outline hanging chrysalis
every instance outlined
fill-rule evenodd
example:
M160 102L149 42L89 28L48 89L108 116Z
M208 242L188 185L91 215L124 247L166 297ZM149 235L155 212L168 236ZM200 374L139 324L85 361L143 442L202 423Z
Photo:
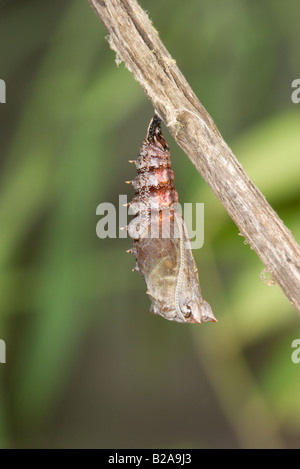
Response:
M146 138L142 145L138 159L132 162L136 165L137 173L135 180L131 182L135 190L135 196L130 205L130 213L136 215L128 227L128 232L133 241L133 247L130 251L136 256L137 264L133 270L139 271L145 280L147 287L147 292L151 300L151 311L162 316L167 319L183 323L199 323L209 321L216 321L209 304L202 298L198 278L198 272L193 256L186 226L177 206L178 198L174 185L174 176L171 165L169 148L161 133L159 117L154 116L150 123Z

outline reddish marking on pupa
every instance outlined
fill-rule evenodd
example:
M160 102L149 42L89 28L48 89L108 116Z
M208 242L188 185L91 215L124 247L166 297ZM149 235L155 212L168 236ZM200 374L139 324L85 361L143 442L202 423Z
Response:
M171 165L169 148L161 133L159 117L154 116L149 125L147 135L142 145L138 159L134 163L138 173L133 183L135 191L135 196L129 207L135 216L128 226L128 232L133 240L133 247L131 251L135 256L137 263L135 269L141 273L147 285L147 292L151 300L151 311L162 316L167 319L183 323L199 323L209 321L216 321L209 304L202 298L198 278L198 271L192 253L186 225L178 209L178 197L174 184L174 176Z

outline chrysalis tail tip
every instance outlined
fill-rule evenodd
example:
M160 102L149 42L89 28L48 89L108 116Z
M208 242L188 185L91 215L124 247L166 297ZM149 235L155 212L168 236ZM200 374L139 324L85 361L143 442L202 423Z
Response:
M216 322L217 324L218 320L215 317L209 304L205 301L203 301L203 306L202 304L203 309L202 316L202 322Z
M218 321L214 316L212 317L210 317L210 321L213 322L217 323Z
M204 320L204 322L218 322L218 321L213 314L211 310L210 312L206 317Z

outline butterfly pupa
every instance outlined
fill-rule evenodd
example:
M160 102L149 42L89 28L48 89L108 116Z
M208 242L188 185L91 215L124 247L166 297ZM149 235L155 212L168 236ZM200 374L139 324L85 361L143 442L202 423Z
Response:
M186 225L178 209L178 196L174 186L174 176L171 166L170 153L169 148L162 135L160 125L160 119L155 115L150 123L138 157L134 162L137 172L133 185L136 195L130 205L130 213L135 215L128 227L128 232L133 241L131 252L136 256L136 270L140 272L147 285L147 293L151 300L151 311L169 320L185 323L200 323L210 321L216 322L210 306L202 297L198 277L198 272L193 255Z

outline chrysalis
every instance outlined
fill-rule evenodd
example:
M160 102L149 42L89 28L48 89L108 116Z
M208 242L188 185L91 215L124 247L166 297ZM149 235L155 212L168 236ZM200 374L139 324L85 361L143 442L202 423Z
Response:
M171 165L169 148L161 133L159 117L154 116L150 123L146 138L142 145L138 159L132 162L136 165L137 173L135 180L131 182L135 190L135 196L130 205L130 213L136 215L128 227L128 232L133 240L133 248L129 251L135 255L137 263L134 269L140 272L146 282L148 294L151 300L151 311L162 316L167 319L183 323L199 323L209 321L216 321L209 304L202 298L198 278L198 271L192 253L186 225L178 209L178 197L174 185L174 176Z

